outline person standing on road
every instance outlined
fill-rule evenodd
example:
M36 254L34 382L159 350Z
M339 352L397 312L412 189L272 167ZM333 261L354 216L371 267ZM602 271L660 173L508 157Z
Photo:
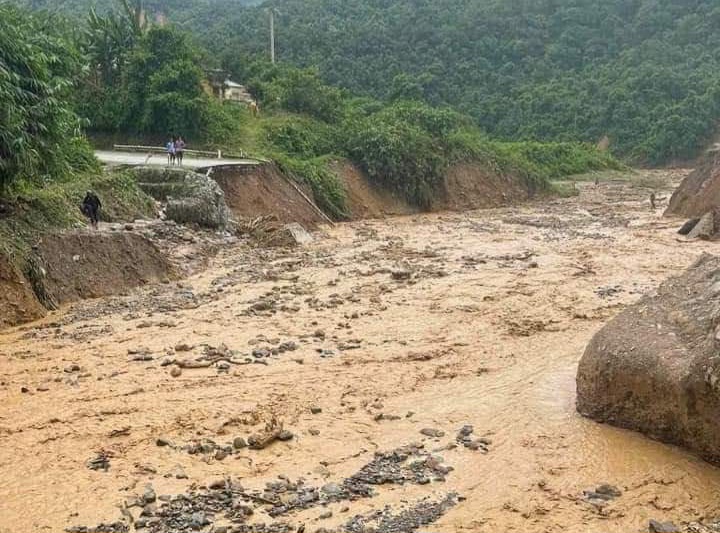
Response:
M81 210L89 220L92 228L96 230L98 229L99 216L99 212L102 206L101 202L97 195L92 191L88 190L82 204Z
M182 166L184 153L185 148L186 144L183 138L180 135L175 142L174 149L175 147L175 155L177 163Z
M175 142L173 138L169 138L171 139L166 143L166 151L168 155L168 165L171 166L175 163L176 157L175 146Z

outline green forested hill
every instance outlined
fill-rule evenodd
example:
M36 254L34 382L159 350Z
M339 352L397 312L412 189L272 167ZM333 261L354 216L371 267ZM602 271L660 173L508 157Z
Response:
M216 29L218 40L199 47L198 36L153 16L148 5L136 0L121 0L108 11L92 11L83 16L58 17L50 10L31 11L0 2L0 192L0 196L61 180L82 181L82 173L98 170L82 132L156 143L180 134L194 145L232 151L247 149L275 160L288 175L310 187L319 205L338 219L345 217L345 189L328 165L332 159L345 158L359 166L370 179L421 207L430 207L448 169L458 163L478 164L489 172L509 175L523 181L531 192L551 191L553 180L590 171L623 168L614 157L581 143L498 142L479 129L473 119L446 106L433 106L420 100L433 98L409 75L394 80L392 93L379 93L389 101L356 95L323 82L315 70L299 68L286 61L276 65L257 57L243 56L231 42L235 37ZM221 65L249 86L262 110L260 117L249 108L216 98L206 90L211 68ZM196 25L200 19L176 5L175 15L185 14L189 25Z
M302 65L316 65L327 82L383 98L415 94L434 104L448 104L474 117L490 135L512 139L569 140L596 141L607 134L616 153L655 163L694 155L713 135L720 112L720 4L713 0L477 0L277 0L271 4L278 8L277 37L279 59ZM208 47L233 55L266 53L268 38L267 14L262 6L239 9L233 0L217 0L209 7L200 7L182 14L184 24L195 31Z
M276 18L278 58L286 64L317 67L325 82L381 99L420 98L433 105L448 105L468 115L492 137L512 140L597 141L607 135L614 153L639 162L660 163L695 156L715 135L720 115L720 4L715 0L460 0L270 0L258 6L251 0L145 0L148 11L159 12L195 34L195 38L210 52L209 59L222 59L240 81L249 81L250 72L242 68L256 55L267 55L269 36L267 7L271 5L280 11ZM81 12L95 2L101 7L114 0L15 0L37 6Z
M61 13L67 15L86 15L90 8L94 8L99 12L105 12L117 5L117 0L15 0L11 3L36 10L45 10L56 13ZM173 16L198 9L209 9L216 0L144 0L144 7L152 14L160 13ZM254 5L258 4L261 0L225 0L224 9L232 9L233 6Z

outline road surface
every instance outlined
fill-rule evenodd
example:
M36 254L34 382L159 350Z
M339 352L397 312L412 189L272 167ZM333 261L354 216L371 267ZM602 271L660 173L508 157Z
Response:
M152 153L148 160L148 154L140 153L98 150L94 152L96 156L103 164L118 165L146 165L163 166L167 165L167 155L158 153ZM189 157L186 153L183 163L183 167L196 169L216 166L237 165L235 166L252 165L257 165L260 161L253 159L201 158Z

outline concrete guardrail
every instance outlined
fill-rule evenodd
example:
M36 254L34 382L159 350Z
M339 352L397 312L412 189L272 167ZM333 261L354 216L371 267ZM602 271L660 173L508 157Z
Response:
M246 158L247 154L242 150L239 155L237 154L223 154L221 150L213 151L209 151L185 149L184 154L192 156L214 158L220 159L224 157L229 158ZM133 145L122 145L114 144L112 148L116 151L135 152L150 153L167 153L165 147Z

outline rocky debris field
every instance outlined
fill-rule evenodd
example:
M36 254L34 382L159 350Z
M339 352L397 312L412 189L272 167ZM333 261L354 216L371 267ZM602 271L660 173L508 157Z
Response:
M46 319L0 333L0 469L0 532L245 532L249 533L342 532L571 532L720 531L713 519L720 516L720 471L693 455L633 433L585 420L575 412L575 376L579 359L593 334L614 316L715 245L677 238L678 219L664 219L648 205L648 191L627 181L580 185L580 196L512 208L413 216L321 228L305 246L263 248L230 234L198 233L167 222L106 228L148 234L187 276L112 297L78 302L51 313ZM683 173L653 173L670 189Z

